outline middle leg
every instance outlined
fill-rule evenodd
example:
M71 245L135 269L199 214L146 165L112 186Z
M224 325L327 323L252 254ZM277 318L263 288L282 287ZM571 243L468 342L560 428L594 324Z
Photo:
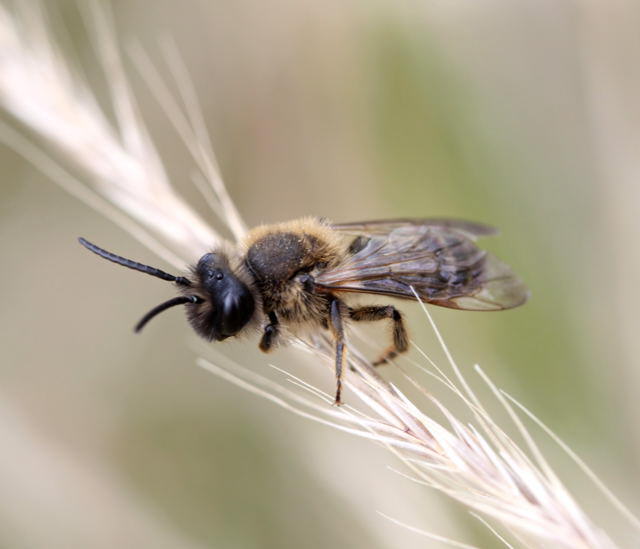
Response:
M380 358L373 362L373 366L378 366L392 359L399 354L408 350L408 335L404 325L401 313L393 306L366 306L355 309L349 308L349 317L355 321L376 321L386 319L391 319L393 324L393 342L391 346L384 351Z
M342 318L343 313L341 309L341 302L336 298L332 298L330 302L329 323L331 330L335 340L336 348L335 362L336 388L335 405L341 405L341 397L343 370L343 363L345 359L346 351L344 332L344 328Z

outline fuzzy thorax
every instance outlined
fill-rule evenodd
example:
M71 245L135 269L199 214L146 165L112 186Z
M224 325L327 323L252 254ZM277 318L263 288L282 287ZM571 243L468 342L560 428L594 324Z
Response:
M338 263L344 252L344 245L340 237L325 223L313 218L306 218L290 222L258 227L249 233L244 243L246 251L246 264L254 277L256 286L262 296L265 313L274 312L285 321L321 323L326 318L327 310L326 297L305 291L304 280L306 276L314 274L317 269L324 269Z

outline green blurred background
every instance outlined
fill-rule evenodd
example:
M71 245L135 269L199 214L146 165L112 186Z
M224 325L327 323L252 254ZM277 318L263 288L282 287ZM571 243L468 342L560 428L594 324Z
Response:
M571 445L632 509L640 509L639 351L640 203L638 148L640 137L639 3L619 1L342 2L117 0L110 3L123 46L137 40L160 63L158 38L173 36L192 75L230 193L250 225L315 214L341 221L400 216L452 216L499 226L502 235L484 244L514 267L532 289L533 299L523 308L495 315L431 309L436 321L474 386L486 394L470 366L479 362L496 383L524 403ZM130 327L144 311L168 296L167 289L91 258L74 241L79 234L123 255L163 266L126 234L66 194L11 151L1 149L0 234L3 280L0 292L0 447L0 546L13 548L162 547L287 548L301 547L402 548L442 546L385 521L377 510L426 530L484 547L502 546L460 506L387 470L395 461L387 451L294 416L195 367L192 335L181 314L167 314L135 338ZM198 202L189 181L194 168L140 77L130 69L133 86L168 171L185 196ZM561 477L592 517L626 548L635 544L625 525L553 444L534 429L537 438ZM51 23L101 96L98 67L75 2L47 1ZM332 377L290 349L269 358L330 391ZM253 341L224 344L222 352L275 378ZM417 306L403 304L416 341L439 358L433 336ZM398 373L387 367L385 375L402 384Z

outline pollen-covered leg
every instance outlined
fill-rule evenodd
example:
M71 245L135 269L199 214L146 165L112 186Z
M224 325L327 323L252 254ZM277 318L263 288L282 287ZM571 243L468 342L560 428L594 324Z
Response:
M344 329L342 319L341 305L339 299L333 299L330 304L330 320L329 324L336 343L335 372L337 385L336 388L335 405L341 405L342 378L343 376L343 366L346 356L346 345L344 339Z
M376 321L386 319L391 319L393 323L393 342L373 364L375 366L380 365L394 358L399 354L407 351L408 347L408 335L404 325L401 313L394 306L367 306L356 309L349 309L350 318L355 321Z
M270 323L264 327L263 335L259 344L259 348L264 352L269 352L272 348L278 336L279 332L279 324L277 316L273 312L268 314Z

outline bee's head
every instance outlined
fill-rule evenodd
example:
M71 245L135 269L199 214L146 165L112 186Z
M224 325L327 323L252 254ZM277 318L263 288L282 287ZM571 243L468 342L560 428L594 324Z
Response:
M236 334L246 326L253 316L255 309L255 301L253 295L248 287L233 271L225 254L218 252L212 252L202 256L193 270L195 281L191 289L201 300L187 305L187 314L190 322L195 331L204 338L210 340L223 340Z
M79 242L91 251L108 260L118 264L178 284L183 295L171 299L151 309L136 325L135 331L139 332L152 318L169 308L179 305L186 305L189 322L197 333L205 339L221 341L238 333L252 319L255 309L255 300L249 288L231 269L227 256L222 253L208 253L203 255L193 270L194 281L182 276L177 277L157 269L116 255L100 248L80 237Z

